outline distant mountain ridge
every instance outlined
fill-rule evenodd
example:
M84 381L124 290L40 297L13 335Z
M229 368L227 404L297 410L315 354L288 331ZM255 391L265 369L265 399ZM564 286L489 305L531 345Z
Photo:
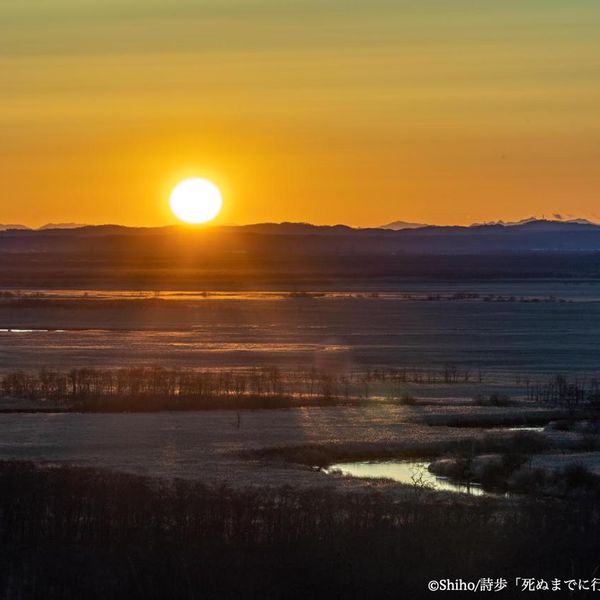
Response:
M387 229L396 231L406 229L413 229L432 226L431 225L422 223L406 222L407 221L398 220L386 224L379 227L382 229Z
M507 221L501 220L482 222L476 222L466 227L498 226L511 227L524 225L532 223L553 223L570 224L593 225L599 225L585 218L576 218L568 219L558 218L550 219L530 217L516 221ZM397 231L405 229L412 229L428 227L448 227L429 224L408 222L399 220L380 226L381 229L388 229Z
M247 232L261 234L294 235L316 234L321 235L345 235L355 232L361 232L421 230L451 231L499 227L504 228L532 227L540 229L558 230L563 226L568 228L573 225L600 228L600 225L584 218L562 219L548 219L531 217L517 221L505 221L501 220L477 223L469 225L440 225L410 222L398 220L381 226L361 228L341 224L329 225L316 225L304 222L268 222L244 225L223 225L200 229L196 231L218 230ZM71 231L76 234L89 234L93 235L115 233L154 233L182 229L183 226L174 225L151 227L136 227L113 224L94 225L73 223L49 223L36 228L18 224L0 224L0 232L18 231L23 232L62 232Z
M502 220L487 222L475 223L470 226L495 225L500 225L509 227L522 225L539 222L548 223L578 224L585 225L597 225L597 224L585 218L559 219L550 219L531 217L530 218L522 219L518 221L507 222Z
M72 248L86 245L85 240L95 240L94 245L109 244L101 240L132 240L151 236L164 239L196 241L200 243L219 237L224 250L231 243L243 252L245 247L269 246L268 237L293 240L309 237L323 241L301 248L302 253L323 251L339 253L348 248L365 253L383 252L441 254L529 251L600 251L600 225L584 220L559 220L527 219L518 223L487 223L468 226L453 225L447 226L427 225L396 230L381 228L355 228L345 225L315 225L307 223L262 223L238 226L218 226L195 229L181 226L145 227L130 227L110 224L31 229L12 228L0 232L0 250L12 247L44 248L46 252L62 246ZM288 243L291 249L297 242Z
M12 229L0 232L0 288L35 289L43 287L57 288L100 289L94 286L120 287L124 289L232 289L237 287L268 289L324 289L330 286L394 286L404 278L461 279L530 278L600 278L600 225L578 221L528 220L520 225L484 224L468 226L428 226L395 230L379 228L354 228L343 225L321 226L304 223L266 223L242 226L220 226L195 229L181 226L134 228L116 225L102 225L60 229Z
M42 226L35 228L27 226L20 224L0 224L0 231L15 230L23 230L38 231L50 229L75 229L85 227L87 226L85 224L71 223L49 223Z
M319 260L333 256L351 260L358 256L383 257L409 255L463 256L476 256L484 254L581 253L600 253L600 225L580 220L556 220L528 219L523 222L509 225L505 223L477 224L469 226L426 226L395 230L379 228L353 228L342 224L326 226L303 223L265 223L237 226L216 226L195 229L181 226L135 228L117 225L90 225L79 227L28 229L11 229L0 232L0 253L114 253L150 256L159 256L172 252L174 248L181 248L195 256L216 255L241 255L288 254L313 258Z
M54 229L74 229L81 228L86 226L85 224L75 223L48 223L38 228L39 230Z
M0 231L15 230L29 230L30 228L24 225L20 224L0 224Z

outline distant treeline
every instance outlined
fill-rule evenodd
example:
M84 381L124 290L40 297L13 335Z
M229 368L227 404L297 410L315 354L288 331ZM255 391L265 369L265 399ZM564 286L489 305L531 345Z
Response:
M169 303L169 296L162 296L160 291L146 291L125 296L96 295L93 291L84 293L76 297L63 297L40 291L0 290L0 302L11 307L32 307L95 308L99 304L103 307L121 307L126 303L140 308L158 306L165 308L176 308L177 304ZM494 294L482 294L474 292L460 292L449 294L400 293L356 292L277 291L271 293L273 298L301 300L312 300L330 297L350 299L386 299L391 296L395 300L442 302L474 301L508 303L565 303L573 301L553 296L526 296ZM198 291L194 295L200 299L222 298L223 292ZM231 298L238 294L243 297L243 292L231 292Z
M111 369L80 368L67 371L43 369L36 373L18 371L5 374L0 381L0 397L26 400L60 407L84 410L139 410L283 407L287 406L365 401L372 397L376 384L385 384L387 400L402 400L406 395L403 387L405 383L453 383L470 380L469 371L460 371L455 365L447 365L441 370L375 369L353 372L335 373L314 369L282 372L278 367L231 370L203 370L150 367Z
M563 375L558 374L543 382L525 382L527 399L534 402L566 406L569 408L586 407L593 408L600 408L600 380L594 379L587 380L583 379L568 378Z
M533 501L504 506L493 499L477 501L433 500L417 490L396 501L376 492L342 493L324 489L303 490L262 488L237 491L226 487L209 487L194 481L163 482L140 477L75 467L38 467L22 463L0 463L0 597L17 600L108 600L155 600L173 598L363 599L431 598L426 586L430 579L462 579L501 578L508 580L507 594L495 593L499 597L514 597L514 577L593 579L600 549L599 513L595 499L576 503ZM453 597L474 597L458 592Z

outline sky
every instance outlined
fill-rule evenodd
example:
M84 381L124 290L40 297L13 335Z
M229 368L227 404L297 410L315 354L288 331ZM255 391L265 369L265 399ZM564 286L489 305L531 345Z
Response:
M600 220L600 2L592 0L0 0L0 222L38 226L48 222L109 223L150 226L176 222L168 207L169 190L181 179L192 176L209 178L223 190L224 208L216 223L287 221L374 226L397 220L444 224L457 224L558 214Z

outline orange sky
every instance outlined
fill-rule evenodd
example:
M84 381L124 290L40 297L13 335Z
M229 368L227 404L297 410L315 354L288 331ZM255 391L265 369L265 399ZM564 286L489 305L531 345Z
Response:
M226 206L216 222L239 223L288 220L372 226L398 219L445 224L557 214L600 220L600 82L600 5L597 1L513 0L489 3L478 0L319 0L45 0L0 3L0 223L44 224L48 222L115 223L155 226L174 222L167 205L169 189L183 176L209 177L222 188Z

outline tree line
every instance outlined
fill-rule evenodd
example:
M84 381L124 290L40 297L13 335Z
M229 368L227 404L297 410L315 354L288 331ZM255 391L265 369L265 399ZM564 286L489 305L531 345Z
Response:
M66 371L43 368L37 372L16 371L5 373L0 380L0 397L20 399L71 409L86 410L131 410L278 407L286 406L334 403L369 400L378 390L375 386L382 384L386 385L388 400L400 399L405 393L403 383L455 383L465 380L466 374L453 365L446 365L438 371L380 368L337 373L314 368L283 371L276 366L245 369L189 369L154 367L112 368L76 368Z
M581 407L600 408L600 381L594 378L588 380L586 379L568 378L560 373L542 382L525 381L525 393L528 400L533 402L564 406L571 409Z
M592 577L600 550L598 498L574 503L540 501L503 503L493 499L475 502L411 493L396 498L375 492L337 492L330 489L255 488L242 490L181 480L164 481L85 468L36 466L26 463L2 462L0 472L0 597L13 600L98 599L157 600L167 598L315 598L430 598L426 582L443 577L473 579L488 577L509 579L522 575L551 578Z

